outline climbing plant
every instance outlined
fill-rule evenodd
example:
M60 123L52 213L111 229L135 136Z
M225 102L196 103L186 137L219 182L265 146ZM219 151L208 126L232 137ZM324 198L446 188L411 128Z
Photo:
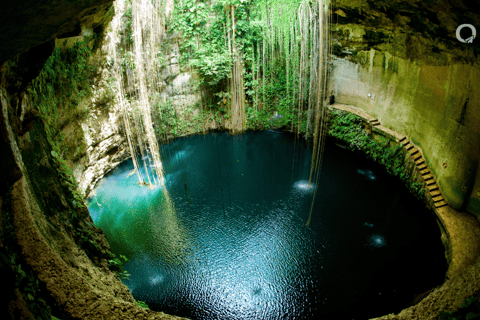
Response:
M116 272L120 279L128 279L130 275L125 269L125 265L129 260L126 256L121 254L117 256L116 254L111 253L112 258L108 260L110 267L110 269Z

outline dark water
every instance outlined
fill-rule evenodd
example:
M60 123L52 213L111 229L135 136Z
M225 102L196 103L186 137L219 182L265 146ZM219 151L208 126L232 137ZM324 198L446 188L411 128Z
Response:
M125 282L136 299L146 301L152 309L196 319L365 319L398 312L410 303L414 295L425 291L442 282L446 269L444 250L434 216L409 194L399 181L389 176L380 167L361 156L327 143L317 195L309 227L304 226L309 216L313 188L308 186L311 150L290 134L272 132L250 133L236 136L220 133L189 137L163 146L162 153L166 174L167 198L159 187L152 190L138 186L136 175L127 176L133 165L128 160L98 186L96 195L91 201L90 213L96 225L104 230L114 252L126 255L131 259L126 268L132 275ZM168 210L168 198L175 210Z

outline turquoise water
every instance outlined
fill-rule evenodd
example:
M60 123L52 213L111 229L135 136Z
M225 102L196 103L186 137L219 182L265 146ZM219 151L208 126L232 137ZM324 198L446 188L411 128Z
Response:
M319 186L308 185L311 151L307 145L290 134L266 131L233 136L226 133L217 133L180 139L162 147L162 157L166 175L166 186L152 189L139 186L136 175L130 175L133 168L131 161L126 161L98 185L90 202L90 212L95 224L105 232L114 252L130 258L126 268L131 275L125 282L136 299L146 301L152 309L195 319L293 319L365 319L399 311L408 305L414 296L443 282L446 266L440 234L433 215L424 209L424 205L413 198L399 182L386 174L382 168L361 156L327 143ZM304 226L309 217L314 187L318 187L309 227Z

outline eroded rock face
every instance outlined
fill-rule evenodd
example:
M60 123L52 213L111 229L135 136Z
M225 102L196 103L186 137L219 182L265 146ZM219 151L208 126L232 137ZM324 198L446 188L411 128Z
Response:
M29 49L66 34L77 35L81 33L80 24L88 15L91 19L94 15L104 16L114 0L94 0L56 1L54 5L49 0L31 1L16 1L8 0L2 4L2 9L0 12L0 41L2 45L0 52L0 64ZM91 23L91 28L101 27L100 22L92 18Z
M383 1L365 0L350 1L346 0L335 1L333 12L333 23L332 27L333 37L333 51L336 56L358 61L357 52L373 50L387 52L396 57L412 61L418 64L441 65L456 63L472 63L478 65L477 57L480 52L480 41L475 41L471 44L461 44L456 37L456 30L459 25L464 24L476 25L479 30L480 12L476 9L478 5L475 1L461 0L457 1L435 0L420 1L404 0ZM463 30L468 34L468 30Z
M172 100L172 104L178 109L181 109L186 106L194 106L195 104L200 102L201 98L198 91L194 89L193 77L194 77L191 73L186 72L177 74L175 78L166 86L166 94L167 98Z
M75 164L74 174L79 184L79 187L84 196L88 195L97 182L129 156L128 147L123 132L119 131L122 125L122 119L116 107L112 112L104 113L100 110L95 110L90 113L90 119L85 123L81 124L87 143L87 148L82 156Z
M153 312L137 307L130 293L115 273L110 270L108 259L112 259L108 244L102 232L93 225L86 208L65 175L65 167L51 147L46 134L47 128L26 93L29 82L38 75L39 71L54 48L54 42L47 41L60 33L68 32L70 36L85 38L92 37L91 31L97 28L102 29L102 24L112 1L58 1L53 7L51 2L10 2L2 7L0 23L1 37L4 44L0 50L0 63L20 52L33 48L16 59L13 68L2 66L0 85L0 146L2 170L0 196L0 247L2 273L12 279L3 282L0 319L31 319L50 316L50 311L61 318L84 319L169 319L173 317ZM91 139L89 147L100 146L86 161L93 164L96 158L107 158L112 151L111 145L119 144L117 151L121 149L122 138L113 127L116 120L108 115L104 124L91 125L94 129L100 126L101 134ZM63 130L72 140L70 145L74 145L79 133L83 133L78 121L67 122ZM70 153L75 161L81 154L83 142L77 138L78 148L72 148Z
M92 59L98 59L102 61L104 66L97 78L93 90L93 96L91 100L85 102L88 106L89 113L86 120L76 121L71 122L62 130L71 149L76 147L78 151L69 155L75 178L79 184L80 190L84 196L88 196L98 182L124 160L130 157L130 151L124 130L124 119L123 111L117 103L112 87L112 78L116 77L105 62L114 58L109 51L111 38L107 35L101 48ZM199 112L199 105L201 101L201 89L196 86L197 75L192 71L183 71L179 65L180 55L177 39L178 34L168 39L168 51L164 58L167 63L162 72L161 82L158 93L164 101L169 101L179 117L184 116L185 109L196 107L192 116L197 116ZM135 88L126 84L125 89L128 94L135 95ZM77 141L83 137L85 143L81 144Z

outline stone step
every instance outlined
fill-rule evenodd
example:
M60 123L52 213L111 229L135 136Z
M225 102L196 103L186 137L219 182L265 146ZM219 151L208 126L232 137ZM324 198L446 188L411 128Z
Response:
M427 167L426 163L421 163L423 164L417 165L417 169L420 170L425 171L423 170L427 170L429 171L428 167Z
M423 176L429 174L431 173L429 172L431 172L429 168L426 167L426 164L424 164L424 169L418 168L420 171L421 169L420 174Z
M423 158L423 157L415 161L416 165L419 166L424 163L425 163L425 160Z
M443 196L439 195L437 196L436 196L432 198L434 202L438 202L444 200Z
M431 174L428 174L423 176L424 180L428 180L433 178L435 177Z
M379 126L381 123L378 121L373 122L369 123L373 126Z
M412 149L413 147L414 149L414 145L410 143L407 144L403 146L408 150Z
M402 145L404 146L410 142L408 138L404 137L406 138L402 141Z
M431 180L426 180L425 182L427 186L429 186L436 183L435 179L433 178L429 179Z
M409 150L410 155L412 156L419 153L419 150L417 148L413 148Z
M437 190L438 189L438 185L435 183L436 184L428 185L427 186L427 187L430 192L434 190Z
M434 191L430 191L430 195L433 197L435 197L442 194L441 193L439 190L432 190Z
M419 153L416 154L412 156L412 157L414 161L415 161L421 158L423 156Z
M448 205L448 204L445 200L441 200L443 201L435 202L434 204L436 208L438 208Z

